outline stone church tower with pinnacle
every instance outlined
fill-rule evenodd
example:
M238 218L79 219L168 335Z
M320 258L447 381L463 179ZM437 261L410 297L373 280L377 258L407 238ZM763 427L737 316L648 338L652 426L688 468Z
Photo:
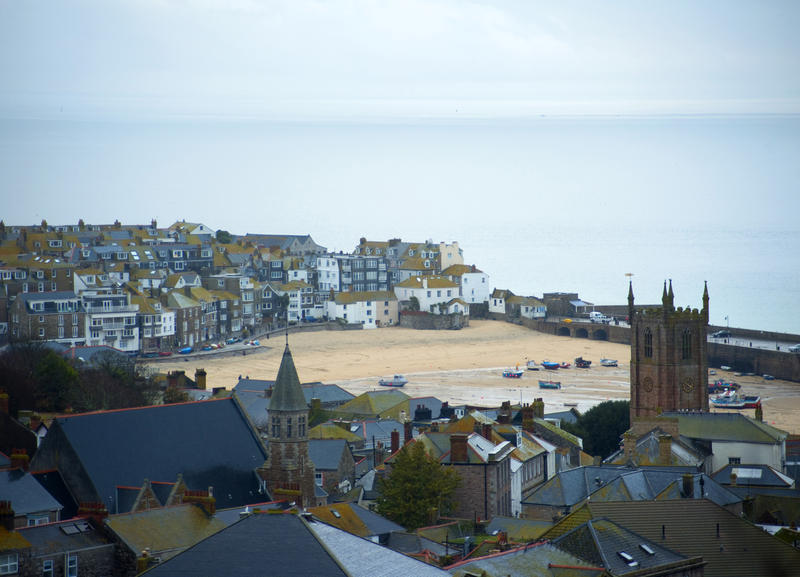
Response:
M668 286L665 280L661 307L635 310L632 282L629 286L628 305L631 328L630 399L631 429L635 428L634 421L656 417L663 412L680 411L709 411L707 387L707 330L709 315L709 297L706 283L704 290L702 310L675 308L671 279Z
M308 427L309 411L287 341L276 380L273 386L269 409L267 460L257 471L271 497L276 500L284 499L295 502L298 507L308 508L315 505L315 467L309 456L308 449Z

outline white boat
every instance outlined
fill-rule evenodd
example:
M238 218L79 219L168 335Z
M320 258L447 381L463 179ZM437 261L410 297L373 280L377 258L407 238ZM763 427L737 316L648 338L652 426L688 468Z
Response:
M409 381L402 375L396 374L390 379L379 379L379 386L396 387L402 387Z
M612 367L616 367L619 365L618 364L617 360L611 359L601 359L600 362L601 366Z
M540 367L536 364L534 360L531 360L527 361L526 366L527 370L532 371L538 371Z

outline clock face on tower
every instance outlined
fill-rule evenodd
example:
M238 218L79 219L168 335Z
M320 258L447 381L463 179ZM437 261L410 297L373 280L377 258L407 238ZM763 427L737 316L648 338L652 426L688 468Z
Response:
M681 383L681 387L684 392L689 393L693 391L695 386L693 381L692 378L688 377L684 379L683 379Z
M645 391L650 393L653 389L653 382L652 380L649 376L644 378L642 381L642 385Z

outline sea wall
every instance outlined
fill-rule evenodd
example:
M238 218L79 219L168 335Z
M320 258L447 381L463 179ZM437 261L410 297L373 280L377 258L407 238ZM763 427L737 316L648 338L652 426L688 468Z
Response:
M713 342L708 342L708 362L710 367L730 366L735 372L750 373L761 375L768 374L780 379L800 382L800 353L791 353L779 351L742 347ZM741 333L737 328L737 337Z
M425 312L417 312L405 311L400 314L399 326L421 330L451 330L460 329L469 325L469 317L464 315L458 314L438 315Z
M744 347L708 341L708 367L730 366L735 372L752 373L759 375L768 374L779 379L800 382L800 353L791 353L783 351ZM508 321L546 334L606 341L630 345L630 328L626 326L586 323L545 320L515 319ZM735 328L736 338L746 338L775 340L779 342L795 341L800 342L800 336ZM498 320L505 320L505 315L493 313L489 317ZM709 332L721 329L717 327L709 327Z

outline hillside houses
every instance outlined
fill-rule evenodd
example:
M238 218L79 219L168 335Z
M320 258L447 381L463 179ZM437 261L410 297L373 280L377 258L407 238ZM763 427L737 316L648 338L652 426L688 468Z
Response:
M288 324L336 320L348 325L372 328L398 325L401 315L416 299L420 311L430 314L469 315L469 305L491 302L490 276L474 265L466 265L458 242L410 242L396 238L384 241L360 240L351 253L331 253L309 235L248 234L237 236L224 232L218 240L215 230L206 223L178 221L162 229L155 220L147 224L87 224L49 225L44 221L38 226L0 226L0 343L24 339L53 340L69 346L109 346L131 354L157 354L212 344L241 336L260 335ZM544 315L544 309L537 304L531 318ZM529 316L527 305L521 306L522 316Z

